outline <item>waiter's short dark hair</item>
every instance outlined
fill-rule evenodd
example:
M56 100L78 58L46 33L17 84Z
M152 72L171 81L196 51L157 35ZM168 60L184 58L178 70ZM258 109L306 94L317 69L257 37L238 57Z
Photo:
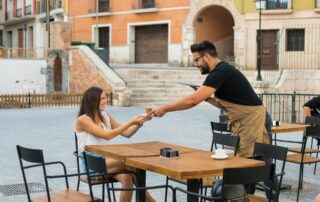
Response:
M210 54L211 56L216 57L218 55L217 52L216 48L214 44L206 40L205 40L201 42L200 43L191 45L191 51L192 53L197 52L199 52L199 54L204 55L206 53Z

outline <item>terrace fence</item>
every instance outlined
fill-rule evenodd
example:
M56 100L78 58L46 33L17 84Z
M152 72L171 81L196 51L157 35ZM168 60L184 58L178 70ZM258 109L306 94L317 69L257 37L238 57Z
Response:
M0 95L0 109L13 108L26 108L43 107L66 106L79 106L82 98L82 94L66 94L62 93L42 94L34 94L28 93L30 94L18 94L4 95ZM112 105L112 92L108 94L107 95L107 104Z

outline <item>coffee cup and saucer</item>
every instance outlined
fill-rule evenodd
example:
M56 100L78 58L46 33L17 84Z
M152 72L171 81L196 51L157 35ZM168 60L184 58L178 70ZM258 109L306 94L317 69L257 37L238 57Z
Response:
M224 149L216 149L215 152L216 153L212 155L211 158L216 159L227 159L229 157Z

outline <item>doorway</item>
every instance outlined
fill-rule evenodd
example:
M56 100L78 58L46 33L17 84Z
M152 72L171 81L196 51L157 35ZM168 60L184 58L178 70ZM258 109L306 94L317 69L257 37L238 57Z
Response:
M135 29L135 63L168 63L168 24L160 24L158 25L154 25L136 26Z
M278 30L263 30L260 32L261 42L261 50L260 54L261 58L261 69L264 70L278 70L279 67L277 57L278 49L278 45L277 38Z

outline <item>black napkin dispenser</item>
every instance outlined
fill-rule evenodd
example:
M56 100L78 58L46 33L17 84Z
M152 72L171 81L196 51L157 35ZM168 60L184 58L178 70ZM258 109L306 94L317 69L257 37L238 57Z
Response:
M167 158L175 158L179 157L179 152L180 151L169 148L161 148L160 151L160 156Z

